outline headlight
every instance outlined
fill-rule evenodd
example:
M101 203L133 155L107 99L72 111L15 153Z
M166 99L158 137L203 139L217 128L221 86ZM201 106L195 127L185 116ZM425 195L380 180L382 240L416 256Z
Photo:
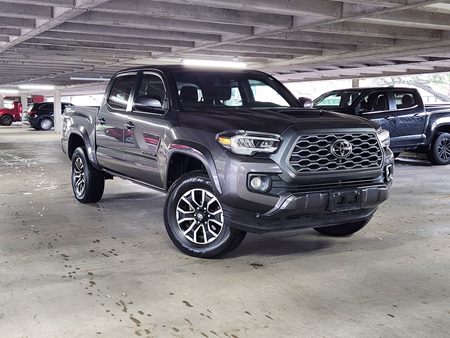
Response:
M381 128L377 130L377 135L380 142L384 149L385 148L390 146L390 134L388 130L385 130Z
M257 153L275 153L281 143L281 139L280 135L245 131L236 131L234 132L227 132L219 133L216 138L219 143L226 149L231 151L234 154L251 156Z

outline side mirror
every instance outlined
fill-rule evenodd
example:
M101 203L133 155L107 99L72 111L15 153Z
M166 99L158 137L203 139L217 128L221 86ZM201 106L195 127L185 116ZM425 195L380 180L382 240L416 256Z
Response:
M301 97L298 99L298 103L299 101L301 107L306 108L313 108L313 101L310 99L305 97Z
M134 108L145 111L157 109L161 109L162 107L162 102L157 99L152 97L146 96L139 96L135 98L134 103Z

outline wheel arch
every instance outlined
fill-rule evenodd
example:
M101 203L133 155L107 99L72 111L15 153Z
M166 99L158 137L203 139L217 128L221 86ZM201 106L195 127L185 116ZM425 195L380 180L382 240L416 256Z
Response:
M439 134L442 133L450 133L450 120L448 123L444 123L438 124L434 126L433 131L430 138L429 147L430 148L432 147L434 142Z
M95 150L91 143L88 135L80 129L72 129L69 136L68 140L67 149L67 154L70 160L72 157L73 153L77 147L84 147L86 151L88 159L91 163L97 170L102 170L96 161Z
M163 180L165 190L167 191L177 178L192 171L201 170L205 171L211 181L214 192L218 194L222 193L219 180L214 161L209 151L201 145L197 144L195 145L184 142L182 143L174 143L170 145L167 156L165 176Z

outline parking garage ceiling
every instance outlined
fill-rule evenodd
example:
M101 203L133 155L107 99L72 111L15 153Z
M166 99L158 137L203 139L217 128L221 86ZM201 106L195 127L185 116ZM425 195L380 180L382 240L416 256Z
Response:
M0 0L0 85L14 85L22 83L50 83L63 86L80 84L79 78L107 78L117 70L132 66L178 62L186 58L245 61L250 67L269 71L283 81L296 81L398 75L405 74L450 71L450 1L390 0L373 1L365 0L245 0L179 0L157 1L134 0Z

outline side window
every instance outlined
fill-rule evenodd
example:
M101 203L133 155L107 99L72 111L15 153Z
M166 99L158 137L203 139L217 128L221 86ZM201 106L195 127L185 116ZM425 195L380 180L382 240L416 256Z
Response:
M46 103L42 105L38 108L41 110L51 110L54 108L48 103Z
M366 112L371 112L384 111L389 110L389 106L388 99L386 93L382 92L375 92L369 94L364 97L360 104L359 112L363 113Z
M118 109L126 109L130 95L136 80L136 75L123 75L125 76L120 76L115 79L107 101L109 105L113 108Z
M265 102L270 106L275 106L273 105L284 107L288 107L290 106L288 102L274 89L268 85L260 81L256 80L249 80L249 84L253 94L255 103L259 103L263 107Z
M166 96L166 93L163 81L159 76L152 74L144 74L143 76L134 100L136 109L145 111L149 110L153 111L153 109L158 108L163 108Z
M323 98L318 102L314 105L318 107L322 106L339 107L340 107L341 103L341 99L342 97L340 93L334 93L332 94L327 96Z
M231 94L229 99L228 100L224 100L223 103L226 106L239 107L243 105L243 103L239 88L236 83L236 85L231 87Z
M397 108L398 109L404 109L413 107L417 105L414 94L412 92L400 91L394 91L394 97Z

